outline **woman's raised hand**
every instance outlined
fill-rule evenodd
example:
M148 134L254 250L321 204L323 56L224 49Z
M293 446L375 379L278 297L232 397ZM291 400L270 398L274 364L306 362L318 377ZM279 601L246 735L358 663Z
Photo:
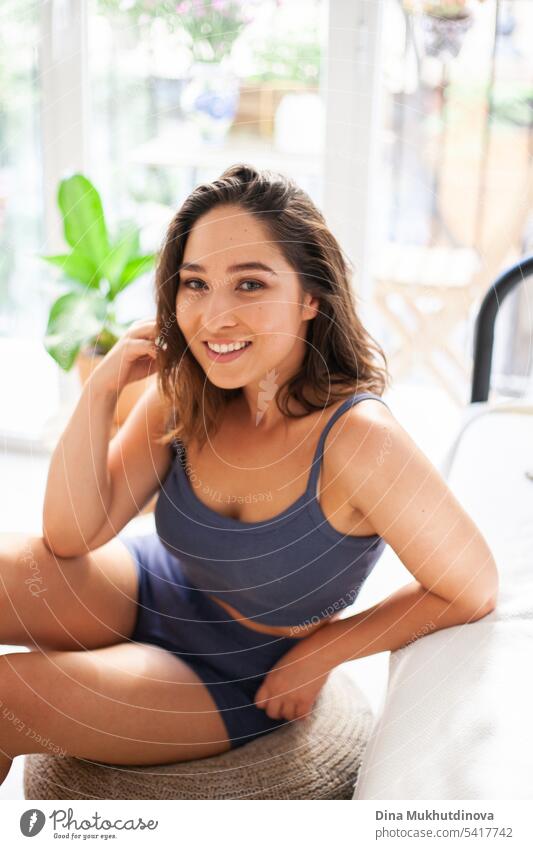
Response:
M156 321L151 319L134 321L127 330L104 357L100 364L94 369L89 378L93 385L97 385L99 389L117 396L127 384L144 378L156 371L157 345L156 341L157 331Z

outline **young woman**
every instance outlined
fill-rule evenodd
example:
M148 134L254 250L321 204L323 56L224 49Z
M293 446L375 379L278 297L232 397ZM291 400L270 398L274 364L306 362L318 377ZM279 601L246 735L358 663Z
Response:
M172 220L162 250L156 276L157 319L135 323L94 371L52 456L44 504L43 537L5 533L2 540L0 642L32 647L33 651L0 656L0 742L2 778L18 753L55 751L114 764L155 764L218 754L308 714L332 668L345 661L400 647L428 631L479 619L493 609L498 589L495 562L481 533L381 398L387 379L385 357L358 319L348 266L335 238L309 197L284 176L236 164L214 181L196 188ZM352 602L388 542L414 577L412 581L371 608L351 617L340 615ZM128 383L156 371L157 376L119 432L109 439L116 394ZM120 532L158 490L155 533L131 538Z

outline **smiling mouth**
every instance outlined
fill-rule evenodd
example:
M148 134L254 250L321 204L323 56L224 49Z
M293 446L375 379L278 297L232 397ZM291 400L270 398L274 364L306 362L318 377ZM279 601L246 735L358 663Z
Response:
M248 342L240 349L223 352L218 352L211 349L206 341L201 344L203 344L210 359L219 362L228 362L238 358L252 345L252 342Z

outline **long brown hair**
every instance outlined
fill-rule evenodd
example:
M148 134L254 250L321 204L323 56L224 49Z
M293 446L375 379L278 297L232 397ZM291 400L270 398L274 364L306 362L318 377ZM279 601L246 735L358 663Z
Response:
M188 234L200 217L218 205L227 204L239 205L244 211L257 215L289 263L297 273L303 290L319 298L318 314L307 322L306 351L300 370L282 385L276 395L277 408L286 416L301 417L287 408L292 396L306 411L302 415L324 408L358 391L369 391L381 396L390 380L386 357L381 347L366 330L357 316L354 291L351 285L352 267L322 215L308 195L289 178L272 170L259 170L248 164L237 163L227 168L218 179L197 186L183 203L169 225L158 260L155 282L159 339L167 345L158 345L158 388L167 401L170 415L168 432L159 440L163 445L174 439L197 439L201 445L218 428L226 405L242 392L242 388L224 389L212 384L190 350L177 322L176 307L179 274L176 270L183 261ZM313 399L306 397L305 391L312 388ZM377 365L376 354L383 360L383 365ZM199 422L206 431L200 434Z

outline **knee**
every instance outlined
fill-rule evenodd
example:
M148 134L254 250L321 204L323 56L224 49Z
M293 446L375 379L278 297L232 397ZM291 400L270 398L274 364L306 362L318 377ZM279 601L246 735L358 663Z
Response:
M0 715L5 719L5 712L4 708L15 708L20 699L21 692L29 689L26 683L21 662L21 657L30 653L27 649L23 649L19 652L15 650L5 654L0 654Z
M42 684L39 668L40 653L23 651L0 655L0 752L10 758L33 750L29 744L42 719L43 711L43 704L41 692Z
M16 673L14 672L12 659L15 655L5 655L0 655L0 751L3 755L11 758L18 754L19 747L17 743L27 724L27 720L23 719L21 707L21 681L17 679Z

